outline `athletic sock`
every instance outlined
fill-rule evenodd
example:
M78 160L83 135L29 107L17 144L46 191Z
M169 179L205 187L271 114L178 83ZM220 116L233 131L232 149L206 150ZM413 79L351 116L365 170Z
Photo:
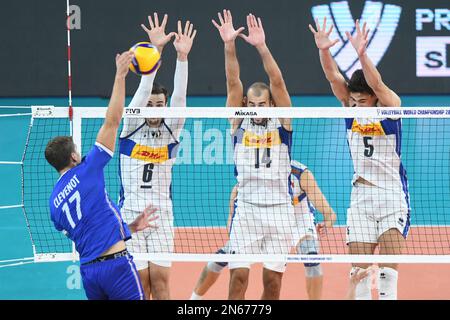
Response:
M203 298L203 296L198 295L194 292L193 292L190 298L190 300L202 300Z
M379 267L379 279L378 283L379 299L382 300L397 300L397 294L398 272L394 269L386 267Z

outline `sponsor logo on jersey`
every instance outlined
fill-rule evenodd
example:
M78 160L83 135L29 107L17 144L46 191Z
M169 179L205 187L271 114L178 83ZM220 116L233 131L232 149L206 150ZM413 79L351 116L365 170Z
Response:
M351 130L353 132L359 133L362 135L376 136L380 136L385 135L385 133L382 127L380 122L372 123L365 125L359 125L355 118L353 122Z
M266 148L270 148L276 145L280 145L281 143L281 139L278 131L276 131L268 132L262 135L258 135L247 131L244 134L243 141L243 145L247 147Z
M168 146L165 146L157 148L136 144L133 149L130 157L134 159L140 160L152 163L161 163L167 161L169 158L169 153Z

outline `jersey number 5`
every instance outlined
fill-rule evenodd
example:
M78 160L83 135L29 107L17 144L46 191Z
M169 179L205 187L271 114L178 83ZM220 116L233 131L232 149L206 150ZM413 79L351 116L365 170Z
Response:
M373 155L374 151L374 147L373 145L369 143L372 139L372 137L365 136L367 137L363 137L364 147L365 145L364 155L367 157L371 157Z
M78 190L69 198L69 203L73 203L75 200L76 204L76 210L78 221L80 221L82 217L81 206L81 198ZM74 229L76 225L73 219L72 218L68 203L66 202L65 202L62 208L62 209L65 213L69 223L72 228L73 229Z

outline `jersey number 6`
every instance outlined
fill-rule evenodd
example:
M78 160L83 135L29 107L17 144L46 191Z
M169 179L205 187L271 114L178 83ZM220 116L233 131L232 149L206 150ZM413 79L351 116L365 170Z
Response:
M154 165L153 163L147 163L143 168L143 175L142 179L144 183L149 183L151 182L153 173ZM141 188L144 189L150 189L153 187L150 185L142 185Z

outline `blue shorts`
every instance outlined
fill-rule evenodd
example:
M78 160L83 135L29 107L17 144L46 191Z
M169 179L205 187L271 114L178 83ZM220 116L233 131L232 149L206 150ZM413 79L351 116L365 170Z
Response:
M140 280L138 272L131 256L126 256L118 258L85 265L81 265L80 269L84 288L88 299L91 300L145 300L144 292Z

